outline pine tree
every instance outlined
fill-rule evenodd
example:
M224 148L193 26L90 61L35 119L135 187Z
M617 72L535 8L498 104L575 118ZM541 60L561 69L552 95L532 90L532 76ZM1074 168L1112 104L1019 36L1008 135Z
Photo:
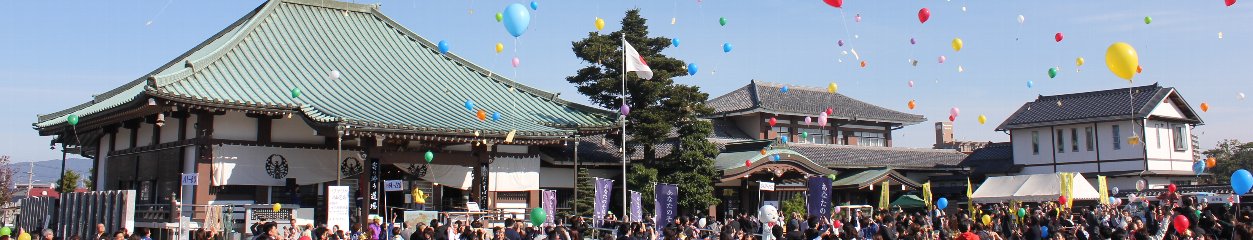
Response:
M804 216L808 216L807 214L806 201L806 197L800 193L796 193L793 197L780 203L781 210L786 213L799 213Z
M712 130L712 124L708 121L692 118L682 122L679 129L680 139L677 148L668 159L655 162L662 182L679 184L679 207L681 214L704 215L709 206L716 204L720 201L714 196L714 176L718 176L718 172L713 166L713 159L719 153L715 145L706 139Z
M577 172L578 181L576 190L578 194L578 198L573 202L578 210L577 215L586 217L593 215L594 191L594 181L586 168L580 168Z
M634 164L630 166L627 183L628 188L641 193L641 203L642 213L649 216L653 210L650 204L654 202L654 195L655 185L658 181L658 171L655 169L642 164Z
M67 193L72 192L78 188L80 177L78 173L71 170L67 170L61 179L57 181L56 191L62 193Z

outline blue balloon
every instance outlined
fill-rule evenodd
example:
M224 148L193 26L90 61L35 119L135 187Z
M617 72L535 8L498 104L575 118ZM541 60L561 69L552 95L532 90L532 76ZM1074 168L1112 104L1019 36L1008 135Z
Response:
M474 102L471 100L466 100L464 104L464 107L468 110L473 110L474 106Z
M788 136L781 136L780 138L782 142L788 142L789 139Z
M530 4L531 9L534 10L538 10L538 3L535 1L531 1Z
M678 38L674 38L673 40L672 38L672 43L673 47L679 47L680 43L680 40Z
M1110 198L1109 196L1109 201L1107 201L1111 204L1112 204L1117 201L1117 198L1111 196Z
M774 154L776 155L773 155L773 161L777 161L776 162L780 160L781 158L782 157L778 154Z
M501 114L498 112L494 112L491 117L493 121L500 121L501 119Z
M936 201L936 204L937 208L942 209L946 208L948 204L948 200L946 198L942 197Z
M724 43L722 46L724 52L727 53L731 52L733 47L732 46L730 43Z
M1192 169L1196 175L1201 175L1199 174L1205 173L1204 172L1206 168L1205 161L1198 161L1193 164Z
M788 86L782 86L784 87L780 87L782 88L780 89L782 93L787 93L789 89Z
M1234 193L1238 195L1243 195L1249 192L1250 189L1253 188L1253 174L1243 168L1234 172L1230 178L1230 183L1232 187Z
M446 40L442 40L438 42L438 48L441 54L447 54L450 48Z
M1027 85L1028 88L1033 88L1034 84L1035 83L1031 80L1028 80Z
M688 75L694 75L698 72L698 68L696 64L694 63L689 63L687 66Z
M506 29L513 37L520 37L527 30L531 19L529 12L526 7L518 3L514 3L507 6L503 13L503 22Z
M1049 234L1049 228L1046 226L1041 226L1041 237L1043 238L1047 238Z

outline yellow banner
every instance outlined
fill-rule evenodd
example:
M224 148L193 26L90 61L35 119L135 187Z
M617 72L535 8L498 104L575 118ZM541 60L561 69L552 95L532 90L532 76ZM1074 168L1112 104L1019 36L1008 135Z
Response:
M974 205L972 196L972 192L973 186L972 186L970 178L967 178L967 185L966 194L968 205L968 212L972 214L971 216L978 216L978 214L977 210Z
M889 209L890 205L889 185L889 181L884 181L881 185L881 194L879 204L879 208L885 210Z
M1099 187L1099 200L1101 204L1106 204L1106 205L1110 204L1109 199L1110 196L1109 193L1107 185L1107 181L1105 176L1097 176L1098 183Z
M923 186L923 198L925 205L928 209L930 209L933 203L932 204L932 199L931 184L929 180L928 182L924 183Z

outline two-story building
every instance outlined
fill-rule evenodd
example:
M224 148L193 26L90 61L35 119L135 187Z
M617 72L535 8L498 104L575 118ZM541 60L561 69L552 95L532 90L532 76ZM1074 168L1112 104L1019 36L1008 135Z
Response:
M1192 109L1176 89L1154 85L1039 97L1034 101L1026 103L996 128L1011 135L1013 165L1021 169L1020 174L1034 174L1060 172L1079 172L1090 178L1100 175L1107 176L1109 186L1133 190L1137 181L1144 179L1151 188L1159 188L1169 184L1188 185L1196 179L1191 167L1194 161L1198 161L1192 137L1193 128L1204 123L1196 111Z

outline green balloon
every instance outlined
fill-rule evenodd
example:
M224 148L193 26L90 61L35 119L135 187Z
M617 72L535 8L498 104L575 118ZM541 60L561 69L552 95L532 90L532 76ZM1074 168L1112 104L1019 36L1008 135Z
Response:
M727 23L727 19L724 17L720 17L719 22L721 26L725 26Z
M1025 217L1026 213L1026 210L1023 208L1019 208L1017 214L1019 218L1021 218Z
M1058 68L1054 67L1048 70L1048 74L1050 78L1055 78L1058 72Z
M295 87L290 90L290 94L292 98L298 98L301 96L302 92L300 88L296 87Z
M1150 24L1152 22L1152 18L1148 16L1147 15L1144 19L1144 23L1146 24Z
M536 207L531 210L530 215L530 219L531 223L535 226L538 226L546 222L547 218L547 214L545 210L544 209L540 207Z
M495 16L495 20L498 22L502 22L503 20L503 13L498 12Z
M8 227L0 227L0 236L10 236L12 232L12 229Z
M71 114L67 116L67 122L71 125L77 125L79 122L79 116L75 114Z
M803 137L801 138L807 139L809 138L809 134L806 132L802 132L801 136Z
M427 163L431 163L434 157L434 153L428 150L424 155L424 158Z

